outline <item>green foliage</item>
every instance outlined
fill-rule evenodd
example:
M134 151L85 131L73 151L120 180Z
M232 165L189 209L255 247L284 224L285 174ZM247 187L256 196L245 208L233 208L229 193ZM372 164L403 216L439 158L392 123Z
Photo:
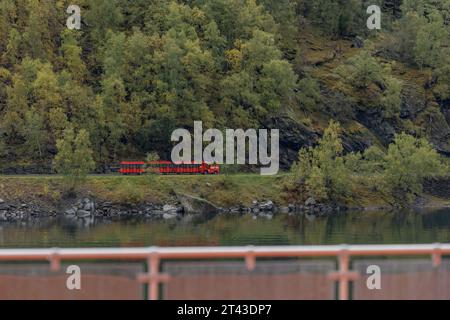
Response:
M148 163L150 162L154 162L160 160L160 159L159 155L155 152L151 152L147 154L146 157L145 161Z
M55 169L58 173L63 174L66 182L66 186L70 192L73 192L78 185L85 180L87 174L95 168L95 164L92 157L92 151L90 148L90 143L88 133L83 129L76 134L73 129L70 127L65 130L63 138L58 140L56 144L58 152L53 163Z
M394 52L401 60L406 61L410 63L414 63L414 48L416 44L417 36L420 29L426 24L426 20L421 16L414 12L406 12L402 18L395 24L392 42L389 49Z
M400 11L399 1L321 0L133 0L80 0L76 2L82 9L82 29L69 31L65 25L67 0L1 0L0 6L0 130L9 162L28 162L36 160L51 160L65 128L72 127L75 132L86 131L92 146L92 159L99 165L110 164L128 156L143 158L151 149L165 158L170 154L170 134L176 128L191 128L194 120L202 120L204 125L221 129L228 127L240 128L261 127L273 116L287 112L310 111L306 126L314 127L331 114L344 121L360 110L396 120L401 102L402 83L392 74L388 63L383 64L366 48L338 70L343 80L333 83L334 75L325 79L320 75L339 64L343 56L353 55L353 49L348 48L328 62L313 68L308 64L308 49L325 55L330 49L328 36L308 40L309 34L327 33L340 44L357 34L374 40L391 39L393 44L389 51L393 58L408 62L412 66L432 69L432 89L439 103L448 99L449 70L448 51L449 0L404 0ZM371 4L383 5L383 31L369 33L366 27L366 7ZM343 102L321 110L317 109L336 87ZM327 188L328 178L315 170L319 190L322 181ZM342 160L350 167L357 163L350 158ZM392 19L394 31L387 25Z
M345 165L346 161L342 155L343 149L342 142L339 137L340 127L338 123L331 121L323 136L319 141L315 148L311 147L300 150L298 162L292 169L294 178L297 182L305 185L309 193L318 200L323 201L341 201L348 195L349 189L349 171ZM346 162L349 162L349 157Z
M396 23L393 43L392 48L403 60L410 63L414 63L421 68L426 66L434 68L442 67L449 54L449 46L450 30L448 26L450 18L450 0L439 1L429 0L408 0L403 2L402 7L403 17Z
M261 120L271 114L278 112L294 98L297 85L297 78L290 64L281 58L283 53L276 47L273 35L262 31L255 31L253 37L248 41L241 44L238 48L228 51L228 58L231 69L229 74L222 82L222 98L223 104L228 113L232 115L232 121L240 125L250 121L241 110L245 110L256 120ZM248 124L244 126L248 128Z
M233 45L237 39L242 39L246 40L251 38L254 30L260 30L271 33L275 33L276 29L276 25L272 16L264 10L264 7L260 5L254 0L199 0L195 1L211 19L215 21L221 33L225 38L229 46Z
M354 173L360 173L362 170L362 157L361 153L357 152L359 153L348 153L348 154L344 156L344 161L345 167L349 170Z
M448 46L450 35L448 28L444 26L444 19L436 12L429 16L430 21L421 28L418 32L415 45L413 50L415 61L419 67L428 66L435 67L441 65L449 52Z
M218 184L219 188L225 190L235 190L237 186L237 185L234 180L230 174L226 174L219 178Z
M85 64L81 56L82 52L82 48L78 44L76 37L73 31L68 30L63 32L63 39L61 47L63 57L65 65L69 74L79 83L83 83L86 77L86 72L87 72Z
M367 17L366 10L369 5L381 5L382 1L376 0L369 1L353 0L300 0L298 5L303 14L310 19L325 32L332 35L341 35L363 34L367 33L366 22Z
M391 75L391 69L389 65L383 66L367 51L365 50L348 60L347 64L339 67L336 71L341 77L342 81L349 84L358 91L362 91L363 95L357 92L355 95L361 97L363 108L367 109L376 108L381 109L385 118L390 118L394 117L399 113L401 104L401 95L403 86L402 82Z
M36 109L33 108L25 113L25 126L24 135L27 141L27 149L30 153L39 158L42 158L43 154L43 149L46 145L47 135L45 131L44 124L44 120L42 116Z
M438 154L425 139L419 139L403 133L396 136L394 143L389 146L388 151L384 159L384 187L387 192L395 197L401 204L406 203L411 203L415 198L415 196L421 194L422 190L422 185L424 178L437 176L444 173L444 166Z
M354 87L359 88L366 89L370 84L377 83L381 83L383 80L383 69L376 59L372 57L368 51L364 50L359 54L349 59L346 72L347 79Z
M385 154L379 147L375 146L371 146L364 151L363 156L363 161L361 164L362 171L370 174L379 173L383 171L384 165L384 160Z
M435 70L434 74L437 80L437 83L433 90L436 96L440 98L441 100L445 100L450 98L450 55L449 57L448 55L447 60L445 65Z
M86 19L87 23L92 29L91 34L93 39L95 43L100 43L104 40L108 30L115 31L123 21L123 17L122 8L118 4L119 0L85 0L89 7L89 9L86 14Z
M140 186L133 185L130 180L120 181L122 182L115 195L114 200L119 203L134 204L138 204L142 203L145 199L146 194L145 189Z
M375 146L368 148L363 154L357 153L352 153L342 156L342 144L338 136L339 126L333 121L325 131L323 138L318 142L318 146L314 148L305 148L300 150L298 162L293 166L291 179L297 184L305 186L310 195L321 201L348 201L348 192L354 176L363 177L365 185L370 185L373 190L381 191L386 195L395 200L395 203L402 206L411 204L422 192L422 186L425 178L440 176L448 172L448 165L444 164L440 156L425 139L419 139L404 133L397 135L394 142L389 146L387 153Z
M298 91L297 98L302 107L307 110L312 111L317 111L317 104L321 102L322 99L319 85L317 81L310 77L307 77L300 80L298 84Z
M387 118L393 118L399 114L402 101L401 95L403 87L403 82L391 76L385 76L384 81L384 90L380 99L381 105L384 109L384 116Z
M11 66L19 63L20 57L20 51L22 39L22 37L18 31L17 29L13 28L10 31L9 36L7 41L6 50L5 50L0 58L5 65L11 65Z

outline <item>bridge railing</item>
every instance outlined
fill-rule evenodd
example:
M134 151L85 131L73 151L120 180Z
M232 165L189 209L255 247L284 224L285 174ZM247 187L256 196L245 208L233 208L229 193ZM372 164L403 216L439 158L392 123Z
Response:
M0 294L9 290L17 290L13 286L23 279L16 273L12 272L2 280L5 275L1 266L10 265L9 270L18 270L15 263L26 269L33 263L49 263L49 270L54 273L60 272L64 263L89 262L93 264L101 262L144 262L145 269L129 269L136 282L145 285L145 297L151 300L160 299L166 285L165 298L183 298L172 293L181 287L169 289L168 284L178 283L185 290L189 290L196 286L203 295L208 290L213 291L219 286L226 286L234 277L240 277L240 283L234 285L234 290L245 283L252 273L260 275L255 281L249 279L248 286L253 286L259 281L271 286L275 283L284 283L288 285L305 278L285 277L289 270L306 270L304 264L300 267L296 264L298 259L305 261L332 261L332 267L327 266L321 274L322 280L326 277L332 283L337 284L330 295L324 296L344 300L350 299L352 290L359 292L360 297L371 297L361 293L361 286L352 289L351 284L361 278L364 269L356 267L355 259L378 259L377 261L369 260L359 265L364 266L371 262L385 265L389 259L407 258L401 264L412 265L419 262L422 266L424 260L417 260L418 257L427 257L430 266L419 270L403 269L403 273L410 275L413 271L416 281L430 278L433 283L425 284L426 290L435 292L434 298L447 298L450 294L450 282L446 284L445 281L450 280L450 265L443 271L439 269L443 263L443 256L450 255L450 244L424 244L422 245L342 245L320 246L256 246L234 247L177 247L167 248L157 247L135 248L95 248L73 249L69 248L33 249L0 249ZM405 278L399 279L398 272L391 272L389 280L393 283L399 282L390 289L400 291L405 288ZM211 270L220 265L229 272L226 277L217 273L209 274L208 281L204 280L205 270ZM231 270L241 270L229 263L230 261L239 262L245 267L245 278L242 272L235 274ZM203 272L185 273L183 277L172 270L197 270L200 262ZM322 268L315 264L307 266L309 271ZM212 261L217 264L201 265L204 261ZM272 261L288 261L288 264L281 265ZM316 279L308 284L324 283ZM21 290L29 290L25 281ZM264 272L270 272L269 276L261 277ZM212 297L206 294L199 297ZM172 268L163 266L172 264ZM272 264L267 263L271 258ZM44 286L48 282L41 282ZM273 281L268 281L271 276ZM434 270L440 270L438 274ZM287 297L282 295L276 297ZM10 297L15 295L5 295Z

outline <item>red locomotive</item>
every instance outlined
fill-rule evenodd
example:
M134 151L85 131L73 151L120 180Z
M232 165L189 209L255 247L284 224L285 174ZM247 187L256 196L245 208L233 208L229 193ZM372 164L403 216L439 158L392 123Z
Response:
M172 174L220 174L220 166L216 164L209 164L202 162L201 164L192 162L193 163L175 163L168 161L156 161L147 163L143 162L121 162L119 172L124 175L141 175L147 173L151 173L167 175Z

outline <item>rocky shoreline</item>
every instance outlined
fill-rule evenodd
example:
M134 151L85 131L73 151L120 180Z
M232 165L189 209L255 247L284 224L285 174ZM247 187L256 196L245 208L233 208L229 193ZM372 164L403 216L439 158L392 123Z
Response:
M72 200L52 207L30 202L16 203L8 202L0 198L0 222L24 222L44 218L66 217L72 219L89 219L100 218L104 220L111 220L133 218L148 220L176 220L188 215L201 217L218 214L250 214L256 217L271 218L275 213L290 214L305 214L319 216L324 216L351 210L394 210L394 207L355 207L351 208L344 206L322 204L317 202L314 198L310 197L302 204L290 204L286 206L279 206L270 200L260 201L254 200L250 206L237 206L229 208L218 207L204 199L182 194L177 194L177 198L170 203L163 204L145 203L137 205L117 204L106 201L98 201L86 197ZM426 202L422 201L413 208L427 208Z
M16 222L27 221L35 219L57 217L63 216L68 218L77 219L90 219L94 218L111 219L138 218L152 220L173 220L180 219L186 215L195 215L200 216L214 214L250 214L256 217L264 217L269 218L276 213L292 214L299 213L307 213L317 215L326 215L335 212L344 211L348 208L318 204L314 199L310 198L302 205L290 204L287 206L278 206L270 200L262 201L255 201L249 206L239 206L228 208L214 207L205 200L193 197L183 198L183 201L173 201L173 203L161 204L147 203L136 205L115 204L105 201L98 201L88 198L83 198L75 200L70 203L61 204L58 208L49 208L36 203L10 203L0 198L0 222ZM197 211L192 211L193 206ZM206 202L209 206L203 206Z

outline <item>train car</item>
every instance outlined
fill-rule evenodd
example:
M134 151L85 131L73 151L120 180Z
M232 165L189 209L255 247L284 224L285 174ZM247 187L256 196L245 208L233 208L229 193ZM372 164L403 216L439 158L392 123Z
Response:
M145 162L137 162L123 161L125 162L121 162L119 172L123 175L141 175L145 173Z
M201 163L175 163L168 161L155 161L147 164L147 172L167 175L172 174L189 174L193 175L200 174L220 174L220 166L216 164L208 164L204 162L200 164Z
M200 164L192 162L193 163L175 163L168 161L159 161L147 163L143 162L127 162L129 161L120 163L119 172L124 175L141 175L147 173L160 174L164 175L179 174L188 174L193 175L204 174L202 175L211 174L220 174L220 166L216 164L208 164L204 162Z

